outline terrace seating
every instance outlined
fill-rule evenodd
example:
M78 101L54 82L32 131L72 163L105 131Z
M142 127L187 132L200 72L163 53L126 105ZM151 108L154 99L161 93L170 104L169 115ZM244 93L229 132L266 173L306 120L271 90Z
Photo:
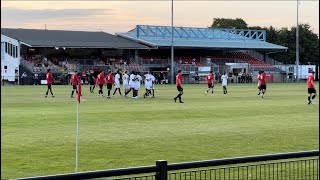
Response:
M252 68L253 66L254 71L264 70L273 71L277 70L278 69L272 66L272 65L250 56L240 52L230 52L224 55L218 54L220 55L214 55L212 56L213 62L218 64L224 62L234 63L235 62L240 62L249 63Z
M55 73L61 72L61 67L53 63L49 60L46 58L37 57L33 56L28 56L30 57L22 58L21 57L21 61L20 61L23 66L27 68L30 72L35 73L39 73L43 72L44 73L49 69L51 69L52 72Z

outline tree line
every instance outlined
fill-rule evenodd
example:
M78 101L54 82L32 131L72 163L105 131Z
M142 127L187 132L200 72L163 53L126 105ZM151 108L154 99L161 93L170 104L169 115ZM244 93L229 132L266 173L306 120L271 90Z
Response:
M278 29L273 27L274 26L267 27L253 26L249 26L243 19L239 18L234 19L222 18L214 18L211 27L214 28L228 28L243 29L262 30L266 30L266 38L267 42L283 46L288 47L287 52L281 52L268 54L268 56L286 64L295 64L296 58L296 25L290 28L284 27ZM299 24L299 58L300 64L315 64L319 65L319 36L313 32L309 24L308 23Z

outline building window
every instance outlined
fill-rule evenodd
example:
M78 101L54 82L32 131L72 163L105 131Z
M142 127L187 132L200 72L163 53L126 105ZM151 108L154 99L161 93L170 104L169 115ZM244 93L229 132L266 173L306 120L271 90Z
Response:
M15 45L12 45L12 54L11 57L12 55L15 59L14 55L16 54L16 49Z
M7 70L7 66L4 66L4 69Z
M9 43L9 53L8 53L11 57L12 55L12 45L13 44Z
M15 55L16 59L18 56L18 46L14 47L16 48Z
M8 44L9 43L5 42L5 52L8 53Z

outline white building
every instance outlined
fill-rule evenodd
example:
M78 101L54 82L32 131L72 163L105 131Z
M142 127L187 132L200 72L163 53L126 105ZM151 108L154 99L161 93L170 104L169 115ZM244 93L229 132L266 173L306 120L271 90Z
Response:
M1 78L2 80L15 81L15 74L18 73L19 75L20 55L20 42L17 40L6 36L2 34L1 35Z
M298 68L298 79L307 79L311 71L314 71L319 73L320 72L316 70L316 65L299 65ZM288 73L286 74L292 73L295 78L297 74L297 66L294 64L286 65L280 65L276 67L278 68L286 72ZM320 75L316 74L317 77Z

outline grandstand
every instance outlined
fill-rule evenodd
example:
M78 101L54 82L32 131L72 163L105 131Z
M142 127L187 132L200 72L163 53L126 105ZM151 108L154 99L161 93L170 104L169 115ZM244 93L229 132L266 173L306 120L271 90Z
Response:
M137 25L134 29L128 32L120 33L113 35L103 32L64 31L54 30L17 29L1 28L2 43L2 79L6 79L10 81L14 81L15 70L26 71L30 74L39 73L45 73L50 68L56 74L71 73L75 71L86 71L90 69L96 70L100 69L109 70L123 70L144 72L150 70L154 71L157 77L160 73L169 74L171 63L170 53L171 39L171 27L167 26L159 26ZM206 28L174 27L174 46L175 50L174 67L173 71L183 70L184 78L185 82L191 82L196 73L205 74L212 70L219 74L226 70L232 76L236 76L240 72L249 73L255 75L260 69L276 76L284 76L288 73L278 68L281 63L268 57L268 52L282 52L288 49L282 46L266 42L266 32L263 30L250 30ZM12 52L12 47L17 56L10 56L9 48ZM8 67L9 62L13 65ZM15 48L20 49L19 53Z
M182 69L186 77L187 82L198 73L202 73L206 74L210 69L220 73L224 71L230 72L235 75L239 71L253 74L257 74L261 69L271 74L278 74L279 78L287 73L274 66L281 64L267 56L268 52L282 52L288 49L285 47L266 42L266 32L263 30L251 30L229 29L179 27L174 27L173 42L175 51L174 64L175 70ZM161 66L169 68L170 63L171 27L167 26L160 26L138 25L133 30L123 33L118 33L115 35L155 48L147 52L143 52L140 57L143 65L151 69ZM255 54L263 55L259 57L251 56ZM232 63L232 67L227 64ZM257 52L262 52L262 54Z
M48 69L52 69L53 73L58 75L62 73L71 73L76 70L81 71L87 71L89 68L94 69L101 68L105 70L120 68L130 70L142 70L141 66L137 65L133 58L129 58L126 54L135 54L134 51L138 49L150 49L148 47L132 41L103 32L64 31L60 30L47 30L21 29L1 28L1 48L2 80L15 81L16 72L27 71L27 74L31 74L37 73L44 74ZM123 58L127 58L125 60L119 61Z

